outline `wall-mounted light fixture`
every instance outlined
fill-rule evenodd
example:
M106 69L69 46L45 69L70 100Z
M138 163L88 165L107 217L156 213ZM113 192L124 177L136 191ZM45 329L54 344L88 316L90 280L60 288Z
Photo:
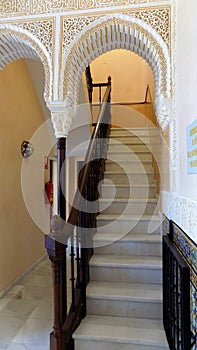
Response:
M34 151L33 147L31 143L27 141L23 141L21 145L21 153L24 158L26 158L32 155L33 151Z

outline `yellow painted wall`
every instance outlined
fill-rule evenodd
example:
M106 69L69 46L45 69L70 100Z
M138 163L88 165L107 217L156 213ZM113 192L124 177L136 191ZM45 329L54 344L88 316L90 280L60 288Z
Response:
M6 66L4 70L0 72L0 164L1 168L0 175L0 253L0 292L8 286L38 259L45 253L43 245L43 235L33 222L27 211L23 200L21 188L21 167L23 159L20 150L21 144L23 140L29 140L38 127L43 123L44 119L41 108L25 63L23 60L19 60ZM34 186L31 182L28 186Z
M151 85L153 91L154 89L154 81L151 68L149 66L143 59L136 54L128 50L114 50L100 56L91 63L91 70L93 79L93 83L102 82L107 81L107 77L110 75L112 79L112 87L111 102L139 102L144 101L147 83ZM97 95L95 94L93 97L95 103L96 101Z
M152 71L148 64L140 57L136 54L128 50L114 50L100 56L90 64L93 83L106 82L109 75L110 75L112 80L111 103L125 103L144 102L146 93L147 83L150 87L153 100L154 98L154 79ZM112 122L113 126L136 127L146 127L149 120L155 124L152 112L152 107L147 104L141 104L131 105L127 105L117 106L116 105L111 107ZM98 88L94 88L93 93L93 103L97 103L99 101ZM93 107L94 120L97 120L98 111L98 107ZM139 114L134 115L133 110L135 110L144 116L139 117ZM102 97L106 88L102 88Z

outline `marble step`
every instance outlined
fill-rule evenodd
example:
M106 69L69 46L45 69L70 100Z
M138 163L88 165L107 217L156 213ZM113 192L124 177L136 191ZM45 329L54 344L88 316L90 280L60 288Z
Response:
M132 150L134 152L150 152L150 148L146 145L142 143L140 144L135 144L128 142L125 144L117 142L116 144L115 142L111 143L109 141L108 146L108 151L117 152L123 152L127 150Z
M104 175L104 179L108 179L109 180L115 184L126 184L130 185L137 184L155 184L154 174L153 171L143 172L140 171L140 172L134 170L131 172L126 172L122 173L117 171L105 171Z
M149 136L149 132L148 128L129 128L125 129L121 128L111 128L110 131L110 137L121 136L136 136L140 137L145 136Z
M115 215L107 214L109 215L100 214L97 218L97 232L102 233L100 232L108 233L110 232L117 233L121 232L123 236L128 233L135 233L133 234L144 233L150 234L153 233L160 233L160 229L161 221L159 216L157 215L152 216L150 215L136 216L138 215Z
M147 150L143 152L139 151L135 151L135 152L130 149L130 150L127 148L123 150L125 151L120 150L112 151L113 150L108 150L107 155L107 159L113 161L133 161L137 161L139 162L148 160L152 161L152 155L150 151L148 150Z
M115 161L117 162L107 160L105 163L106 172L107 171L117 171L122 172L135 170L140 171L152 171L153 169L151 160L143 161L143 162L138 160L129 162L127 161Z
M126 136L131 135L139 137L143 136L156 135L154 136L158 135L158 131L157 127L148 127L130 128L113 128L113 126L110 130L110 137L119 136Z
M96 233L94 237L94 243L93 241L94 250L95 254L112 255L139 256L162 256L162 243L160 234L128 234L124 236L120 233L114 234L116 233Z
M74 333L73 337L75 340L75 350L169 350L165 334L163 328L162 321L158 320L154 320L131 318L103 316L97 315L87 315L78 328Z
M149 146L159 144L160 142L159 134L154 134L154 132L151 136L151 134L149 135L135 136L134 134L120 135L110 135L109 142L110 143L118 142L118 143L127 145L127 144L131 143L136 144L144 144Z
M162 261L161 257L142 256L124 256L106 255L102 255L94 254L91 259L89 264L90 270L90 280L93 281L124 282L128 283L161 284L162 282Z
M151 145L155 145L160 143L160 140L158 135L142 136L136 136L132 135L122 136L118 135L114 136L112 134L109 139L109 144L115 143L116 142L120 144L126 145L130 144L134 144L139 145L144 144L148 146L149 147L151 147Z
M100 187L100 193L101 197L114 198L131 198L129 199L138 198L140 199L145 198L155 198L156 192L156 185L154 184L150 185L130 185L132 186L118 184L114 185L115 184L111 184L111 182L105 179L104 180Z
M101 282L95 281L89 283L87 287L87 313L89 314L110 316L133 317L137 318L158 319L162 320L162 286L160 285L124 283L112 282Z
M109 144L111 144L117 142L125 144L149 144L149 138L148 134L147 136L144 135L140 137L141 136L135 136L134 134L128 133L124 135L119 134L115 135L111 134L109 140Z
M129 199L112 199L112 200L108 198L101 198L100 197L99 202L100 213L105 214L120 214L129 215L129 214L133 215L137 214L138 215L150 215L157 214L158 211L157 206L157 199L137 199L133 200Z

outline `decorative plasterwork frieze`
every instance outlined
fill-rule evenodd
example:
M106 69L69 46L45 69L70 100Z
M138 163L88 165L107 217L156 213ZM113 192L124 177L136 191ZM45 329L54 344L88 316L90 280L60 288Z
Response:
M150 25L162 38L169 48L170 46L170 41L171 37L170 33L171 29L170 21L171 15L171 8L169 7L163 7L159 8L150 9L144 9L133 11L125 12L125 14L129 15L142 20L146 23Z
M54 39L53 34L54 27L54 23L53 19L42 19L44 20L25 21L26 22L23 21L15 23L18 27L25 29L29 32L36 36L45 47L48 53L52 56L52 51Z
M7 64L21 58L29 58L41 61L43 63L45 75L45 90L44 95L46 102L51 100L52 77L53 77L52 69L51 58L47 50L40 40L35 36L26 30L17 26L9 24L0 24L0 40L1 44L0 49L0 70L4 68Z
M80 32L88 25L98 19L102 17L102 15L97 15L99 16L86 16L74 17L67 18L67 17L63 19L63 40L62 44L63 48L62 53L63 51L63 57L66 53L66 51L68 47Z
M52 96L60 100L68 98L72 101L72 107L76 107L78 100L79 87L81 76L87 65L100 55L108 51L121 48L131 50L146 60L152 69L155 81L155 103L157 118L163 130L169 122L171 111L171 78L171 41L172 37L171 32L172 4L167 0L160 1L156 8L157 0L111 0L70 0L69 2L61 0L48 0L44 1L30 0L18 0L12 1L6 0L0 4L0 13L8 18L11 24L12 16L22 16L15 23L17 29L14 34L7 35L2 37L5 44L1 49L4 53L8 40L11 51L2 57L0 64L1 68L15 59L28 57L34 59L38 59L43 62L45 73L45 99L48 103L52 101ZM77 14L76 11L94 8L94 12L81 11L82 15ZM27 16L45 14L53 14L53 16L43 16L26 18ZM60 23L56 14L62 12ZM53 95L53 86L57 86L55 95ZM114 5L118 11L115 15L113 9ZM95 11L99 8L103 8L103 11ZM108 15L104 15L105 9L107 9ZM75 11L75 15L71 14L70 10ZM132 5L129 10L127 5Z
M72 98L73 107L78 102L79 86L81 79L81 74L92 61L100 55L108 51L116 49L126 49L135 52L145 60L151 66L155 80L156 102L156 109L158 120L164 130L169 120L171 91L171 70L169 50L166 44L158 33L150 26L143 21L130 16L119 14L112 14L114 15L103 16L88 25L78 34L73 42L69 45L63 58L63 69L61 75L61 86L63 85L62 99L68 96Z
M164 191L162 193L162 204L163 212L168 218L172 220L187 233L188 236L196 242L197 242L197 201L194 201L184 197L180 196L175 193L171 193Z
M169 0L106 0L71 0L67 1L63 0L5 0L0 2L0 17L23 16L35 15L40 14L52 14L61 12L82 11L93 9L111 8L116 7L124 6L149 4L150 5L156 5L157 2L165 4Z
M171 39L170 30L171 26L170 25L170 15L171 11L170 7L165 7L167 8L161 7L163 8L146 9L142 9L138 10L133 9L132 11L124 12L124 14L141 20L150 25L161 37L169 48L170 46L170 37ZM87 16L68 17L64 18L63 21L63 53L64 55L68 46L85 27L96 20L104 16L103 15L91 16Z

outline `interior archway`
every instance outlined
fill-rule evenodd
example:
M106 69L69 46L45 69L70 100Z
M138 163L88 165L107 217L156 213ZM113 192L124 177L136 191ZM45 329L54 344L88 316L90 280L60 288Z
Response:
M43 62L42 63L44 68L45 80L45 86L44 97L46 102L51 101L52 91L52 73L51 60L49 55L46 49L40 41L34 36L26 30L12 25L0 25L0 39L1 43L0 52L0 70L2 70L7 64L22 58L27 58Z
M62 95L62 99L67 101L69 105L75 108L78 102L80 80L82 73L89 64L96 58L106 52L117 49L125 49L136 53L145 60L150 66L153 72L155 85L155 102L158 120L161 125L169 121L169 114L165 107L165 100L171 98L171 88L170 77L171 73L169 52L167 46L157 32L143 21L125 15L115 14L116 15L105 16L87 26L76 38L70 46L68 52L63 59L63 65L61 77Z

